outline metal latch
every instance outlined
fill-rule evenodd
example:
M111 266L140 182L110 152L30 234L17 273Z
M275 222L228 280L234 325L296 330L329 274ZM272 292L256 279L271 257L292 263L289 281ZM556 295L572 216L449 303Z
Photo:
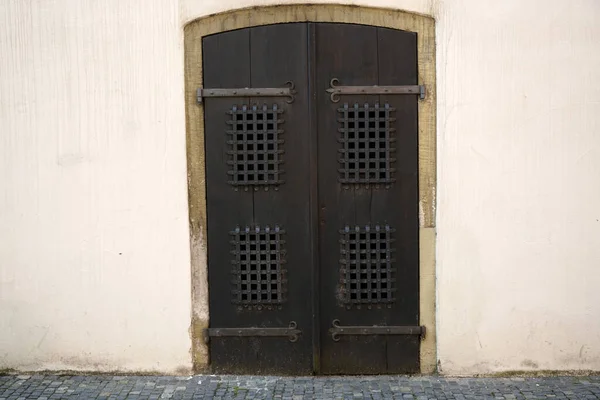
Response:
M417 335L425 337L425 326L341 326L339 320L336 319L331 322L333 327L329 329L333 341L339 341L341 335Z
M253 97L251 96L260 97L289 97L285 102L290 103L294 102L294 97L296 93L294 84L291 80L286 82L287 87L279 88L208 88L210 89L202 88L197 88L197 101L200 105L203 101L203 98L212 97Z
M335 103L339 102L341 95L410 95L419 94L420 99L424 99L426 94L424 85L385 86L380 86L376 85L370 86L338 86L339 81L337 78L333 78L330 82L330 88L325 90L330 94L331 101Z
M204 330L204 339L207 344L210 338L211 337L288 337L290 342L296 342L302 331L298 329L295 321L290 321L288 328L262 328L257 327L237 328L209 328Z

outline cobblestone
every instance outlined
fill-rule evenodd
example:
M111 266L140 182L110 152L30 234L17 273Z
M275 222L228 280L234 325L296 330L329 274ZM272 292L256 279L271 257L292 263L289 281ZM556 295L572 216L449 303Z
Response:
M179 399L183 400L204 399L274 399L281 400L326 399L356 400L360 399L473 400L504 399L508 400L547 399L565 400L570 399L600 399L600 376L527 378L446 378L434 376L420 377L385 376L369 377L280 377L220 376L204 375L183 377L165 376L109 376L99 375L87 376L53 375L0 375L0 400L16 400L35 399L44 400L65 399L144 400Z

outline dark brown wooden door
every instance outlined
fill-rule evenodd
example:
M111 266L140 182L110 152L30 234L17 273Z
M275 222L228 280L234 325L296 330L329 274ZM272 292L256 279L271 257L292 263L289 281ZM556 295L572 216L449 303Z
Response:
M210 361L216 372L267 374L343 374L408 373L419 371L419 335L386 333L381 327L418 327L418 190L417 95L352 95L332 96L327 91L335 78L338 85L417 85L416 34L362 25L298 23L248 28L203 38L204 88L280 88L293 81L296 93L292 103L285 97L236 96L204 99L205 123L210 325Z
M414 335L339 335L336 342L329 331L336 319L341 326L418 326L418 231L417 96L388 96L366 95L342 96L338 103L333 103L325 89L335 77L342 85L417 85L416 34L360 25L322 24L316 26L318 137L318 179L320 214L319 240L321 284L321 368L324 373L385 373L418 372L419 337Z
M293 103L288 104L285 98L241 98L207 99L205 105L207 204L210 326L216 328L287 328L293 321L302 332L297 341L292 342L286 337L210 337L210 360L216 372L308 374L312 369L311 264L311 235L309 229L309 141L308 121L307 25L301 24L259 27L229 32L205 38L203 44L204 86L212 88L279 87L292 80L299 89Z

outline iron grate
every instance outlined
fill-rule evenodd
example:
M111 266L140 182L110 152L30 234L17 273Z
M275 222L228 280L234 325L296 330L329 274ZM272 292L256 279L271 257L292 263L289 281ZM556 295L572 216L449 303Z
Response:
M279 126L285 121L280 117L283 112L276 104L269 106L265 104L261 107L254 105L250 107L243 105L239 107L235 106L227 113L230 118L227 122L229 127L227 131L229 137L227 141L228 147L229 183L237 188L242 187L247 190L253 186L256 191L262 186L266 191L270 186L282 184L283 145L284 141L282 137L283 130Z
M232 303L244 306L272 306L284 303L287 283L285 276L286 270L282 267L285 263L285 252L283 236L286 232L278 226L272 228L268 226L262 228L258 226L248 227L243 228L237 227L230 232L233 258L232 262L233 266L232 272L233 278Z
M339 182L346 184L383 184L388 186L395 181L394 176L395 170L393 166L395 160L392 156L395 150L394 145L395 139L393 135L396 129L391 126L395 119L391 116L395 109L386 104L382 108L378 103L371 107L367 102L363 105L355 104L351 107L347 103L342 107L338 109L340 126L338 130L341 134L338 141L341 145L339 161L341 165L339 169Z
M395 250L393 246L394 241L393 234L394 230L388 225L365 226L345 226L340 232L340 278L342 289L342 301L346 306L365 304L389 304L394 302L395 284L395 271L393 254Z

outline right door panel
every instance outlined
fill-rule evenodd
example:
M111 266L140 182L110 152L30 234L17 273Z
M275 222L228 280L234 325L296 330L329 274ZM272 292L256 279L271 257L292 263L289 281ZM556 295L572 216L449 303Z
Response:
M413 33L369 26L342 24L316 24L316 79L318 130L319 262L321 274L320 315L321 372L327 374L419 373L419 336L402 334L371 334L373 327L398 326L419 326L418 218L418 96L344 95L335 103L326 91L333 79L346 86L397 85L416 85L418 81L417 70L417 36ZM342 330L344 326L362 327L358 330ZM338 327L333 333L329 330L334 324Z

